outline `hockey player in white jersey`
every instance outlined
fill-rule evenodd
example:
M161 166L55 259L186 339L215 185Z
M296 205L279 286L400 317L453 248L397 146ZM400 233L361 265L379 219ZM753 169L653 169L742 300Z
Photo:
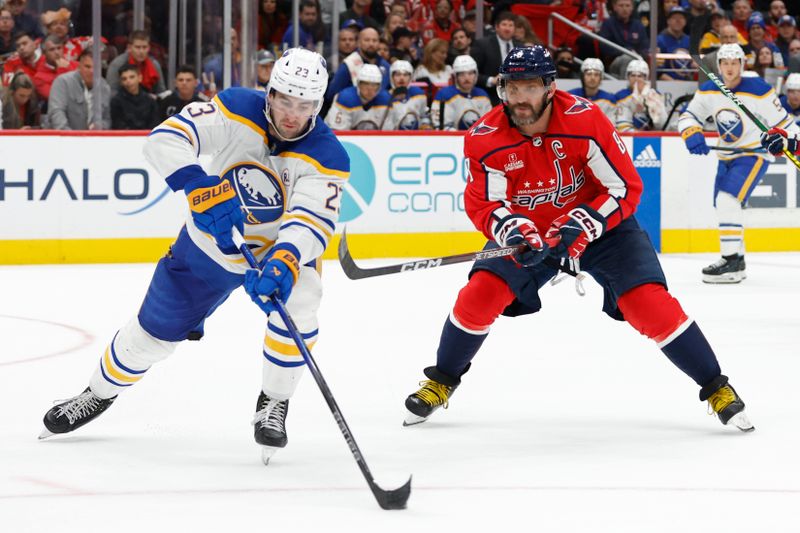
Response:
M383 75L377 66L365 63L359 71L357 77L357 85L346 88L334 96L333 103L327 114L325 121L330 128L336 130L380 130L385 119L391 102L391 97L386 90L381 89Z
M188 104L180 113L164 121L151 132L144 150L147 160L161 174L174 192L185 193L190 207L187 222L167 254L159 261L139 313L114 335L83 393L50 409L45 416L43 437L75 430L105 411L122 391L140 381L153 364L167 358L181 341L201 339L205 319L242 284L253 300L269 315L263 346L262 385L253 422L256 442L264 447L263 456L266 463L273 452L287 444L285 422L289 401L304 370L304 361L268 297L276 293L283 300L309 347L317 340L317 311L321 296L321 283L317 263L334 232L343 184L349 175L349 157L334 135L318 116L328 79L324 58L316 53L299 48L287 50L275 65L267 91L231 87L209 101ZM238 229L260 262L261 270L250 269L232 241L232 229ZM198 157L204 153L213 157L206 168L201 167Z
M792 73L787 77L785 85L786 94L780 96L780 101L782 105L793 119L795 123L800 125L800 73Z
M626 70L626 76L629 82L629 87L621 90L615 94L616 102L616 126L619 131L647 131L663 129L667 116L663 96L650 86L648 79L650 74L649 66L643 60L633 60L628 63Z
M714 205L717 213L720 235L721 259L702 270L703 281L709 283L737 283L746 278L744 254L744 206L765 173L770 162L774 160L770 154L741 153L717 151L719 159L714 186ZM708 155L709 149L702 131L705 121L712 117L719 133L719 147L737 149L752 149L760 146L760 131L752 121L718 89L711 80L702 84L679 121L679 130L689 152L698 155ZM725 85L767 126L797 132L797 127L781 105L773 88L760 77L743 77L745 55L739 44L724 44L717 50L717 62Z
M601 60L597 58L585 58L581 66L581 80L582 86L568 91L570 93L588 99L598 106L613 124L616 119L616 98L614 94L600 88L603 80L604 70L604 66Z
M427 103L427 98L425 93L421 88L410 85L414 69L410 62L403 60L397 60L390 66L390 77L392 89L390 107L382 127L383 130L408 130L431 129L431 123Z
M478 75L478 67L474 59L468 55L462 55L456 57L453 63L453 78L454 84L443 88L438 91L431 106L431 115L433 127L440 130L467 130L483 115L491 110L491 102L485 90L476 86Z

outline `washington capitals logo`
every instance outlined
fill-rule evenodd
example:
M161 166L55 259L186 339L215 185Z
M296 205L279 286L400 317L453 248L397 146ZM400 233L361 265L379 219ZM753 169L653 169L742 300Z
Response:
M592 107L592 103L584 98L573 95L575 102L564 114L578 114L588 110Z
M480 122L482 123L478 124L472 129L471 134L472 136L481 135L486 135L491 133L497 130L497 127L486 126L485 122Z

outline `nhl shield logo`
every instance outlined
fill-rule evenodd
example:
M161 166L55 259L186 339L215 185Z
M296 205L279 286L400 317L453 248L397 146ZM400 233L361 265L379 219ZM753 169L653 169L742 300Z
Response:
M274 171L258 163L252 162L243 162L230 167L222 174L221 178L230 182L234 187L246 215L245 219L247 224L262 224L276 221L282 216L285 210L286 195L284 186L280 179Z

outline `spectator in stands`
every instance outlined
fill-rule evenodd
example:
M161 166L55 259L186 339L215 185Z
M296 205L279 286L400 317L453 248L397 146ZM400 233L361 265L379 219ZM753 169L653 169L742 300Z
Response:
M314 36L314 27L317 23L319 14L317 4L314 0L301 0L299 14L299 37L298 46L311 50L316 51L317 42ZM282 38L283 48L286 49L294 47L294 27L291 22Z
M140 30L134 30L129 37L127 51L116 57L108 66L107 81L114 95L119 89L120 84L119 77L120 67L126 64L131 64L136 66L142 76L142 87L147 91L153 94L160 94L166 90L163 73L159 62L149 55L150 47L150 36L147 32Z
M781 95L779 99L784 109L794 118L795 122L800 126L800 73L792 73L787 77L785 87L786 91L786 95Z
M647 63L641 60L634 60L629 62L626 68L626 76L629 83L629 87L620 91L615 94L617 107L616 126L619 131L649 131L663 129L667 116L664 101L662 95L650 86L649 78L650 72Z
M486 91L476 86L478 75L477 63L470 55L463 55L456 58L453 64L453 84L438 91L431 106L431 116L433 127L439 130L455 131L468 129L483 115L491 110L492 106Z
M471 41L474 41L476 33L477 27L476 12L474 9L466 12L466 13L461 22L462 27L466 32Z
M41 114L34 88L31 78L23 72L18 72L13 77L6 91L0 90L2 97L0 104L2 111L2 122L0 129L10 130L15 129L28 129L40 127Z
M742 39L741 35L733 24L728 24L721 27L719 34L720 44L739 44ZM717 49L703 56L701 61L705 69L710 72L714 73L719 76L720 74L717 62ZM698 84L700 85L709 79L702 71L698 71Z
M447 63L451 65L455 58L461 55L469 55L472 42L472 40L463 27L454 31L452 35L448 55Z
M776 58L780 58L780 54L776 53L768 46L765 45L758 49L757 49L755 54L756 60L752 70L757 73L759 77L766 78L767 76L766 69L772 68L776 68Z
M357 41L359 30L351 27L344 27L339 31L338 44L338 65L341 65L345 58L354 52L357 47Z
M699 49L699 45L703 35L711 28L710 19L716 6L709 0L688 0L687 23L685 31L689 36L689 50L695 55Z
M672 8L668 16L666 29L658 35L657 40L658 53L680 53L689 54L689 37L684 31L687 19L685 10L680 5ZM695 73L681 70L691 68L691 59L670 59L662 62L664 70L659 75L659 79L666 80L688 80L693 78Z
M14 40L17 52L6 60L3 66L2 85L8 86L13 76L16 72L21 71L28 75L32 80L35 75L39 63L44 61L44 57L31 34L27 32L22 31L15 34Z
M772 0L769 4L769 9L767 15L767 30L770 40L774 41L778 35L778 27L780 19L787 14L786 6L783 0Z
M373 64L379 67L384 76L383 90L389 88L389 71L390 65L378 55L379 35L377 29L370 27L366 27L359 33L358 48L351 54L345 58L339 66L326 92L325 100L331 102L336 94L347 87L353 86L359 71L364 64Z
M604 70L603 62L598 58L585 58L581 66L581 87L567 91L571 93L589 100L599 107L612 123L616 120L616 99L615 95L600 88L603 80Z
M390 46L389 42L382 38L380 38L378 48L378 55L382 58L388 63L390 63Z
M421 64L417 66L413 75L414 81L424 81L437 86L445 86L450 83L452 74L452 67L446 64L447 54L449 46L447 41L435 38L429 41L425 46L423 50L423 58Z
M524 46L542 45L543 43L533 29L528 18L522 15L517 15L515 19L515 28L514 39L519 42L523 43Z
M667 15L672 8L680 5L679 0L662 0L658 2L658 27L657 29L659 33L666 28L666 21Z
M425 23L421 29L421 34L423 45L427 45L434 38L450 42L453 31L461 27L452 20L453 12L453 6L451 0L436 0L433 18Z
M710 19L711 28L703 35L699 44L698 49L701 54L706 54L718 49L721 45L720 40L720 32L723 26L729 25L730 21L724 11L716 9L712 13ZM744 45L746 42L742 37L740 44Z
M25 32L30 34L35 40L44 36L39 27L39 22L36 16L26 10L27 4L27 0L6 0L4 7L9 9L14 19L14 26L18 32Z
M406 21L400 14L390 14L388 15L381 34L381 38L386 40L388 43L393 44L393 32L399 28L406 26Z
M259 33L258 42L260 47L276 52L279 48L282 42L282 38L289 24L288 17L284 13L277 9L277 0L262 0L259 4Z
M400 27L395 30L392 37L393 46L390 50L390 60L405 60L416 66L418 59L418 50L414 44L417 34L404 27Z
M256 61L257 87L265 91L266 91L270 80L275 61L275 57L272 52L265 50L261 50L257 52Z
M14 28L14 20L10 10L4 7L0 7L0 60L2 60L4 56L13 53L16 49L13 32Z
M334 130L380 130L387 114L391 101L391 97L387 91L382 88L383 74L377 65L366 64L359 70L356 86L347 87L335 96L333 103L325 119L325 123Z
M56 36L50 35L45 37L41 44L44 60L39 62L35 73L33 79L37 94L42 101L47 102L53 82L57 77L63 74L78 69L78 63L74 61L69 61L63 57L63 42Z
M572 49L565 46L557 49L554 54L554 60L557 70L557 78L562 79L579 79L580 77L579 73L580 69L579 65L574 60L574 55Z
M603 37L622 47L635 52L644 57L649 53L649 37L644 27L640 21L632 16L633 8L633 0L612 0L613 14L603 22L598 34ZM618 75L630 59L630 57L606 45L600 45L601 57L607 62L612 62L609 70Z
M194 102L204 102L210 100L202 93L198 92L199 81L196 76L194 68L188 65L182 65L178 70L174 83L175 88L165 94L165 96L158 101L158 123L178 113L188 104ZM113 119L113 99L112 101L112 121ZM266 51L261 51L260 53L271 53Z
M427 96L421 88L410 85L414 68L410 62L403 60L397 60L390 66L390 76L392 87L390 107L382 126L382 130L413 130L428 129L432 127L427 104Z
M93 103L93 69L92 48L87 48L80 54L78 61L79 65L78 69L58 77L53 83L48 107L47 120L50 128L60 130L82 130L109 129L111 125L110 112L110 89L106 80L100 79L101 115L95 115L95 107Z
M784 15L777 21L777 31L778 35L774 42L777 47L780 51L784 65L788 65L790 56L789 49L790 42L797 37L796 19L790 15Z
M353 0L352 5L349 9L341 13L339 20L347 21L345 20L353 19L359 22L364 29L368 27L377 30L381 29L378 21L369 14L372 2L372 0Z
M789 72L792 73L800 72L800 38L796 38L790 42L789 47Z
M479 75L477 86L485 90L489 95L493 106L500 102L496 94L497 75L500 66L508 53L514 48L523 44L513 39L515 28L515 15L507 11L499 14L496 18L494 26L495 34L484 37L473 42L470 55L475 59L478 66Z
M775 63L778 67L783 67L782 57L780 55L780 50L772 43L766 40L767 35L766 28L766 23L763 17L760 13L753 13L749 19L747 24L748 34L748 44L743 47L746 56L748 69L752 70L756 67L757 59L757 52L764 46L768 47L776 54Z
M125 64L119 68L119 73L120 90L111 98L111 114L112 130L150 130L158 124L158 107L155 99L142 89L142 76L135 65Z
M733 9L732 24L742 36L747 36L748 32L747 24L750 17L753 13L752 7L749 0L735 0L733 3Z

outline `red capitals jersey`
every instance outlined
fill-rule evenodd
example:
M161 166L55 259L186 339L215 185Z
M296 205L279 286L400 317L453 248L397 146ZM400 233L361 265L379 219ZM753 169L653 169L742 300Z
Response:
M25 62L16 54L14 54L3 64L2 82L5 87L9 86L16 72L21 71L28 75L32 80L35 75L38 66L45 61L44 55L42 54L37 58L34 65L31 65Z
M635 212L642 190L642 182L618 133L600 109L590 101L557 89L553 99L551 117L545 133L527 138L511 125L501 105L494 108L473 126L465 136L464 150L469 172L465 194L466 211L476 228L493 241L496 223L513 213L520 214L532 220L543 234L555 218L582 204L587 204L607 218L607 231Z

